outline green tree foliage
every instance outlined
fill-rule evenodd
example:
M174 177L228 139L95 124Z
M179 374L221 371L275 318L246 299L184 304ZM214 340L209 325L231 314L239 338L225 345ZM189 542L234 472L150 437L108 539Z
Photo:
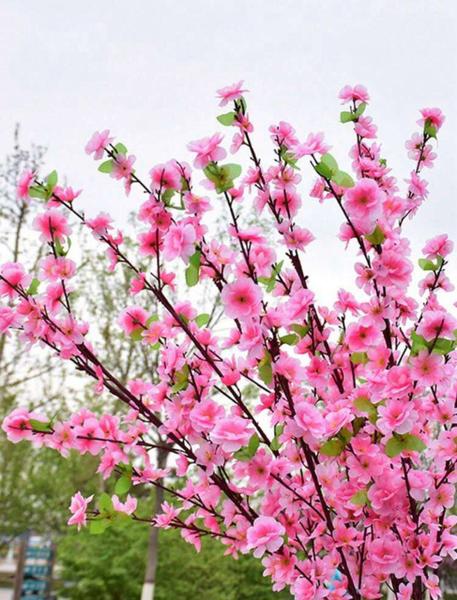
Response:
M250 556L240 556L238 561L223 556L224 550L220 543L211 539L204 539L201 552L197 554L192 546L186 543L176 530L160 531L160 548L156 583L155 600L194 600L200 597L205 600L284 600L292 597L286 592L272 593L268 579L262 576L262 564ZM59 560L62 566L61 579L68 582L60 594L69 600L127 600L140 598L144 573L148 533L148 528L140 524L131 524L121 530L108 529L103 535L90 535L86 529L79 532L69 531L59 545Z

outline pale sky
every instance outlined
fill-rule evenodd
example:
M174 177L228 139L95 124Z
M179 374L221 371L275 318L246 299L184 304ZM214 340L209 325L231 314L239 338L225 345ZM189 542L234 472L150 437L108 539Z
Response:
M146 176L153 165L173 157L190 161L186 143L222 129L230 137L230 131L216 123L215 116L220 113L215 96L215 89L244 78L250 114L255 126L254 140L266 165L272 158L267 126L282 119L293 124L302 140L309 132L324 131L340 164L349 169L348 151L353 142L351 127L339 124L338 92L345 83L364 83L373 98L367 113L376 121L384 155L401 183L413 167L407 158L403 142L417 129L418 108L439 105L448 117L439 136L437 167L426 171L431 195L415 220L404 229L414 233L414 249L420 249L427 238L446 231L457 241L457 141L457 3L453 0L371 0L230 0L226 2L206 0L80 0L71 3L60 0L0 0L0 74L2 85L0 100L0 160L10 148L14 123L21 122L24 143L31 141L48 146L48 171L55 168L75 187L85 189L81 202L88 213L106 210L122 222L129 211L141 202L139 192L126 199L118 183L96 172L96 164L83 153L85 143L95 129L109 128L137 157L138 174ZM307 197L313 174L302 164L304 208L299 221L318 237L304 260L317 289L322 289L322 299L345 283L341 275L352 275L351 261L335 237L342 219L333 205L322 205ZM457 274L457 254L451 271Z

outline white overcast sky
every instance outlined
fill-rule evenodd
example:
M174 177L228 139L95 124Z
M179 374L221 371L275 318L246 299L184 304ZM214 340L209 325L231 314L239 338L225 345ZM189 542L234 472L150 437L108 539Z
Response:
M256 128L254 139L265 160L271 159L267 127L283 118L294 125L301 139L310 132L323 130L341 164L350 167L347 155L353 140L349 127L339 124L338 90L345 84L365 83L373 100L368 112L378 125L384 154L400 181L407 177L412 164L406 157L404 141L416 128L419 107L440 106L448 117L439 138L437 167L428 171L430 197L415 221L405 227L413 236L416 250L429 237L447 230L457 242L457 74L457 3L453 0L371 0L173 0L78 0L70 3L59 0L0 0L0 75L2 86L0 97L0 159L10 150L14 123L21 123L24 144L32 141L48 146L48 169L56 168L75 187L85 189L82 201L87 212L108 211L120 221L142 200L138 193L125 200L118 183L96 172L96 164L84 154L83 147L93 130L108 128L136 155L140 175L156 163L173 157L190 160L185 143L223 128L214 120L218 112L215 89L243 78L250 91L248 98L250 114ZM305 196L313 177L303 164L305 206L300 220L320 238L306 256L307 267L326 301L328 293L345 282L338 275L351 273L350 263L335 238L341 219L333 205L323 206Z

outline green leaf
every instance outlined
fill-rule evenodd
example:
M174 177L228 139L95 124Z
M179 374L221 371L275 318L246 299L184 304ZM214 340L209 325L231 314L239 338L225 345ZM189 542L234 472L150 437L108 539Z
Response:
M300 169L297 164L297 159L293 152L289 151L285 148L283 149L285 150L281 150L281 157L287 165L291 166L292 168L296 170L300 170Z
M345 443L341 440L337 438L332 438L323 444L319 451L322 454L326 456L339 456L345 448Z
M424 337L420 335L413 331L411 334L411 354L416 355L423 350L428 350L428 344Z
M112 500L110 496L106 493L103 493L99 496L98 501L98 506L100 511L106 513L111 513L113 510Z
M277 451L279 450L281 446L278 436L275 436L271 441L270 446L271 450L276 452Z
M333 173L335 173L339 171L337 162L331 154L327 153L321 156L320 164L322 164L329 168L332 172Z
M132 478L127 475L122 475L117 481L115 485L114 492L116 494L120 496L126 494L129 490L131 486L131 479Z
M202 313L195 318L195 323L196 323L198 327L202 327L206 325L207 325L210 320L210 315L207 313Z
M243 447L233 454L235 459L241 461L247 461L251 459L255 454L260 444L260 440L257 434L254 434L250 439L247 447Z
M381 245L385 240L385 235L381 228L377 224L376 226L372 233L368 235L365 236L368 242L369 242L373 245Z
M367 106L366 103L361 102L363 103L360 103L356 110L354 114L354 117L357 119L363 114Z
M241 175L242 169L240 165L236 164L227 164L223 166L222 165L222 170L227 173L229 178L233 181L233 180Z
M235 186L233 180L240 175L242 170L240 165L236 164L228 164L220 166L213 162L207 165L204 170L203 170L208 179L214 183L217 193L223 193Z
M56 185L58 180L58 175L56 170L54 170L47 176L46 181L46 187L48 191L49 192L53 192L52 191Z
M348 111L342 111L340 114L340 121L341 123L345 123L350 122L355 120L354 114Z
M198 268L200 267L201 257L201 251L197 249L190 257L189 259L189 263L196 268Z
M366 418L364 417L356 417L352 422L353 434L354 436L358 434L361 429L363 428L366 422ZM377 422L376 421L376 417L372 422L373 423Z
M51 422L49 421L44 422L36 419L30 419L29 422L31 428L36 431L39 432L47 433L52 431Z
M189 384L188 377L189 379L189 367L186 363L183 368L179 371L175 372L174 377L175 382L172 387L172 391L176 393L181 391L187 388Z
M37 294L38 290L39 287L41 282L37 278L33 278L26 292L27 294L32 296Z
M386 454L391 458L398 456L405 449L405 445L403 441L395 436L387 441L385 448Z
M288 335L281 336L279 339L282 344L293 345L297 344L299 340L300 339L298 335L294 334L286 334Z
M46 198L46 190L41 187L37 186L31 186L29 190L29 196L33 198L44 199Z
M323 164L321 162L316 165L314 165L314 168L317 173L326 179L330 180L333 174L333 172L327 165Z
M420 452L424 451L427 447L425 443L418 437L412 434L405 434L406 449L410 451L415 451Z
M456 341L443 338L438 338L433 345L433 341L430 345L432 348L432 352L438 354L443 355L447 355L455 349L456 345Z
M259 277L259 281L265 285L266 285L266 291L271 292L274 288L276 284L276 278L280 273L284 262L282 259L279 263L273 265L271 275L268 277Z
M308 325L303 325L296 323L295 325L295 323L290 326L290 329L296 333L302 338L309 332L310 328Z
M357 491L351 498L350 501L354 504L358 506L363 506L367 504L368 504L368 500L367 491L364 489Z
M253 455L254 456L258 449L260 444L260 440L257 434L254 434L250 439L248 445L248 450L252 458Z
M366 352L355 352L351 353L350 359L353 364L366 364L368 361L368 356Z
M186 282L189 287L193 287L197 284L199 280L200 271L201 251L197 250L189 259L189 264L185 272L185 276Z
M398 456L404 451L415 451L420 452L426 449L426 446L420 438L411 434L404 434L402 435L394 433L393 437L388 440L385 448L387 456L391 458Z
M226 126L230 126L234 123L236 114L234 111L230 111L232 112L225 113L218 116L217 115L217 119L222 125Z
M91 535L98 535L104 533L104 532L110 525L111 524L109 520L105 518L96 518L91 520L90 521L89 530Z
M424 133L428 136L436 139L437 135L437 130L436 128L429 119L427 119L424 125Z
M346 444L350 441L353 435L351 431L345 427L343 427L337 434L336 438L337 437L343 441Z
M114 163L113 159L108 159L110 160L105 161L99 165L98 170L102 173L111 173L113 169Z
M157 322L159 320L159 316L157 314L153 314L147 319L146 324L147 327L150 327L153 322Z
M366 397L360 396L355 399L353 403L355 408L362 412L367 413L371 422L376 422L377 418L377 409L375 405Z
M142 327L138 327L131 332L130 337L132 341L138 342L142 340L143 338L143 331L144 331Z
M332 181L339 186L346 188L350 188L354 186L355 184L353 178L347 173L343 171L339 171L335 173L334 173L332 177Z
M125 145L121 143L117 143L115 146L117 153L124 155L126 155L128 151Z
M421 269L425 271L436 271L438 267L433 261L427 259L421 258L417 261Z
M272 359L270 353L266 350L264 356L259 363L258 367L259 375L261 379L266 385L270 385L273 380Z
M161 199L164 203L166 206L170 206L171 201L175 193L175 190L171 189L165 189L161 194Z

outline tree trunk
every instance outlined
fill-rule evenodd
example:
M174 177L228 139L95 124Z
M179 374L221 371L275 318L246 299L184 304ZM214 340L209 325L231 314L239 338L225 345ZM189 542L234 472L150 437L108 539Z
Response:
M145 576L142 589L141 600L154 600L155 583L159 546L159 528L155 527L151 527L148 544L148 549ZM155 487L155 493L154 514L160 513L161 505L164 500L164 491L159 487ZM158 468L161 469L165 468L169 452L166 449L158 448Z

